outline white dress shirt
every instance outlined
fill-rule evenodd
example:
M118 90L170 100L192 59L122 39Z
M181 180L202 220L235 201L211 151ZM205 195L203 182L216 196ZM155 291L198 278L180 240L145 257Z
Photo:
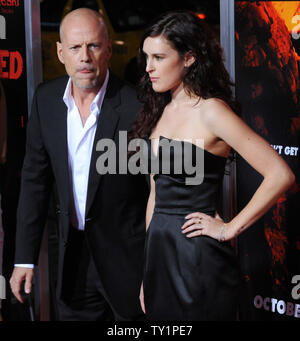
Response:
M83 127L80 115L71 92L71 80L68 82L63 99L68 109L67 124L68 157L69 171L73 197L73 209L71 213L71 225L80 230L84 230L85 218L85 211L89 173L89 168L94 140L97 125L97 121L100 113L106 89L109 76L109 72L107 72L105 80L102 87L94 99L90 107L90 114Z
M73 196L72 209L70 222L73 227L80 230L84 230L86 201L88 185L89 172L92 150L98 119L101 109L106 90L109 77L109 71L107 71L105 80L101 88L94 99L90 107L90 114L84 125L83 125L79 111L72 95L71 77L68 82L64 94L63 99L67 107L67 131L68 153L68 161L70 180L71 192ZM15 264L15 266L33 268L33 264Z

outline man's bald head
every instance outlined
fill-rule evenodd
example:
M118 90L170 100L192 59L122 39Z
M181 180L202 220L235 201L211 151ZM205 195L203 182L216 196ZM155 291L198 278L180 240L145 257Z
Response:
M82 23L86 20L86 21L90 22L91 20L99 23L99 28L105 28L105 33L107 36L107 40L108 38L108 32L106 24L103 15L98 12L88 8L79 8L77 9L72 11L67 14L61 21L59 30L60 40L62 43L64 36L64 32L69 29L67 28L71 25L78 24L79 22L83 22Z
M72 80L73 88L94 91L98 91L102 85L106 76L111 55L111 43L108 37L107 27L101 14L90 9L84 8L80 8L71 12L65 16L61 24L60 29L61 42L57 42L57 54L60 61L65 65L66 71Z

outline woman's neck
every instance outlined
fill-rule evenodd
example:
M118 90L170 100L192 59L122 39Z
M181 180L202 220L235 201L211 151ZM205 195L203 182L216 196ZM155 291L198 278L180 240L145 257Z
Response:
M200 97L192 94L189 94L184 87L182 81L181 84L175 89L171 90L171 100L170 104L175 107L182 105L184 105L198 102Z

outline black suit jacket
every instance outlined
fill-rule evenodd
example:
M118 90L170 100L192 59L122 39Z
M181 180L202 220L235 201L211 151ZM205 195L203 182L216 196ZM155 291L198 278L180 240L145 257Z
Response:
M145 212L148 193L148 188L144 175L110 174L99 175L96 169L96 162L101 153L96 150L96 142L103 138L113 139L118 147L119 131L129 130L140 108L134 89L123 83L110 73L110 77L97 126L91 159L86 206L85 234L105 291L106 296L121 317L132 318L141 312L138 298L142 275L142 265L145 231ZM70 184L68 168L67 129L67 109L62 97L69 77L63 77L39 86L33 100L32 110L27 129L26 151L23 168L17 220L16 254L15 263L37 263L43 230L48 210L49 196L55 180L59 203L59 249L57 291L59 297L64 298L63 276L65 271L64 266L65 251L68 246L68 235L70 223Z

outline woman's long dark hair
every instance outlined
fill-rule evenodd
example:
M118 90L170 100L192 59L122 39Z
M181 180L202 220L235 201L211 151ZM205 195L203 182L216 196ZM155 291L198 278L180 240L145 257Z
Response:
M186 11L177 11L175 12L169 12L160 16L155 22L146 29L139 48L138 63L141 70L141 77L137 89L138 93L138 97L142 104L142 108L137 118L129 135L130 138L141 138L150 134L160 118L165 107L171 100L171 96L170 92L160 93L154 91L146 69L146 60L143 51L143 46L144 42L147 37L156 37L161 35L166 38L182 57L187 53L192 53L195 58L195 62L188 68L183 76L183 84L187 93L196 95L205 99L212 98L218 98L224 100L235 112L239 109L233 97L231 86L234 86L224 65L222 51L216 38L204 22L197 17L194 13Z

